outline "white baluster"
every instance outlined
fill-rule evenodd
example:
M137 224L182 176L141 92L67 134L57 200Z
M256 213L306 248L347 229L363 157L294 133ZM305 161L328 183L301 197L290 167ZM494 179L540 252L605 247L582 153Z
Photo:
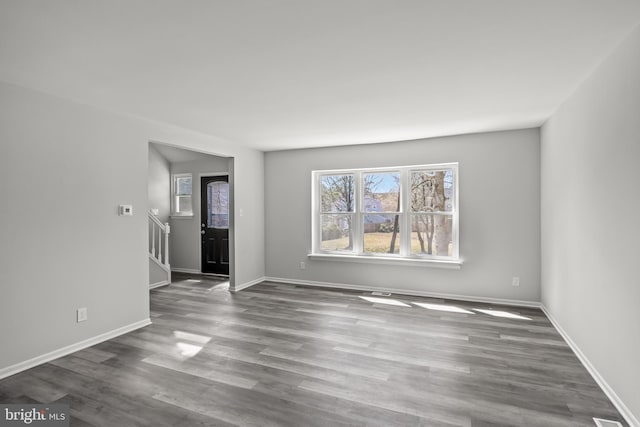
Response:
M165 235L164 233L165 238L164 242L165 246L165 263L164 261L165 266L169 267L169 237L170 227L169 223L165 223Z
M151 255L155 257L155 224L152 220L151 225L152 243L151 252L150 250Z
M162 234L162 230L159 226L158 228L158 251L157 258L161 263L162 245L162 240L161 238Z

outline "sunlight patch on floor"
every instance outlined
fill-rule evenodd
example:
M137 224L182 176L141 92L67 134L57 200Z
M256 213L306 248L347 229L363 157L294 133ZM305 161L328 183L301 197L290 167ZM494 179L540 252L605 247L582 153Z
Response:
M217 284L210 289L223 290L228 290L229 288L229 281L227 281Z
M185 343L181 342L177 342L176 346L181 355L187 357L192 357L199 353L202 349L203 347Z
M406 307L411 307L410 305L394 299L384 298L380 298L363 296L359 296L359 298L363 299L370 302L375 303L390 305Z
M413 304L426 309L438 311L450 312L468 314L476 314L471 311L453 305L437 304L422 303L416 302L411 303Z
M496 317L515 319L524 320L532 320L531 318L523 316L518 314L512 313L505 311L498 310L476 309L472 309L475 311L479 312Z

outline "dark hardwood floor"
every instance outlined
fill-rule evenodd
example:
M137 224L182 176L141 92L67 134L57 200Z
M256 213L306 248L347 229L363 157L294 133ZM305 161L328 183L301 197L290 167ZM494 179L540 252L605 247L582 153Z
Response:
M219 279L175 274L173 285L151 291L152 325L53 361L0 381L0 402L57 402L71 405L72 425L119 426L492 426L594 426L592 416L622 421L621 417L540 310L406 296L376 297L366 293L264 283L232 295Z

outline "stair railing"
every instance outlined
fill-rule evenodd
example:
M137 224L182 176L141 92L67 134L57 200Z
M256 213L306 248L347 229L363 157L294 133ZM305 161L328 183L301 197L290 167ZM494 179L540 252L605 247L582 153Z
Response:
M154 215L150 212L148 212L150 232L149 253L150 256L155 259L168 270L170 270L169 257L169 242L170 226L168 222L164 224Z

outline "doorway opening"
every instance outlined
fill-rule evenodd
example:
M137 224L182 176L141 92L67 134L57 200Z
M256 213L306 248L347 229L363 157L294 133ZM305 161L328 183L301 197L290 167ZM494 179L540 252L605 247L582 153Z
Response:
M163 143L149 142L148 180L149 188L149 215L157 217L159 221L170 225L169 243L170 253L170 273L217 275L228 277L232 289L234 282L234 231L233 208L234 200L233 157L194 151ZM150 280L155 266L150 264Z

